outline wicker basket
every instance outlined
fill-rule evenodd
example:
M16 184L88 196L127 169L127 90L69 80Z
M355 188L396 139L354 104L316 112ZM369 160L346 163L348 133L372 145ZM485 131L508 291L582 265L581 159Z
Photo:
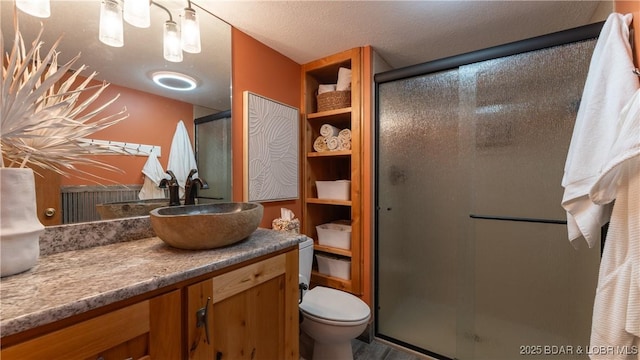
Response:
M317 95L317 102L318 112L331 110L350 107L351 105L351 90L345 91L335 91L327 92Z

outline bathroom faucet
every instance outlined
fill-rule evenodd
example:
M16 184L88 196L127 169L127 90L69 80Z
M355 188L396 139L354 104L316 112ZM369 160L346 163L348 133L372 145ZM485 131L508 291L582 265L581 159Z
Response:
M181 205L179 197L179 185L174 173L170 170L165 171L170 177L170 179L163 178L160 182L159 187L162 188L169 188L169 206L177 206Z
M208 185L206 181L200 178L192 179L193 175L197 172L197 169L192 169L189 174L186 181L185 186L185 198L184 205L191 205L195 204L195 196L197 191L196 188L198 184L201 189L209 189Z

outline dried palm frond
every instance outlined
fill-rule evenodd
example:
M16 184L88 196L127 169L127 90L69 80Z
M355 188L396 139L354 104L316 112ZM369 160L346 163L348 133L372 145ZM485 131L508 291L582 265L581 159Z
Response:
M117 123L128 117L125 108L116 113L95 120L93 119L119 98L119 94L93 110L87 111L96 101L109 84L105 82L99 85L89 85L97 73L94 72L78 85L74 84L79 74L87 68L83 65L63 81L64 76L71 72L72 66L79 58L79 54L64 65L58 65L58 53L56 49L61 39L55 42L44 58L40 56L43 43L40 39L44 30L42 28L27 52L16 18L14 25L15 29L15 38L11 53L7 54L3 62L2 74L0 120L0 145L2 156L1 167L25 167L30 164L66 175L72 170L91 175L75 167L81 164L92 165L105 169L118 170L114 167L86 156L89 155L126 153L125 149L119 151L112 146L96 145L87 146L87 136ZM84 101L80 101L80 95L88 95ZM0 47L4 48L2 37L0 33Z

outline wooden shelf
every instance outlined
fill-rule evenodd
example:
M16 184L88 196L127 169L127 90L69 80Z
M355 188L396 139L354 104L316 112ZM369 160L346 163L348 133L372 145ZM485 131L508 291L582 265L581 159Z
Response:
M344 108L325 111L313 113L308 113L307 115L307 119L316 119L321 118L324 120L329 117L339 117L350 118L351 113L353 108L349 107L348 108Z
M352 254L350 250L343 249L315 244L314 249L318 251L332 254L339 255L347 257L352 257Z
M318 157L322 157L343 156L351 156L352 154L351 150L341 150L337 151L333 151L313 152L308 152L307 155L308 158Z
M352 291L352 281L334 277L329 276L318 272L314 270L312 272L312 278L311 280L312 284L330 287L345 291Z
M316 251L350 259L351 263L350 281L313 272L312 283L342 290L358 295L362 295L363 267L362 268L363 245L361 216L363 211L362 186L362 130L363 126L362 103L363 92L361 74L363 61L361 48L355 48L302 65L301 114L304 122L303 139L303 195L302 232L308 236L314 238ZM319 85L336 83L340 67L351 68L351 107L318 112L316 95ZM334 248L318 244L316 226L337 220L347 220L351 226L351 237L350 250ZM349 129L351 133L351 150L315 152L313 146L324 124L328 124L340 129ZM333 181L336 180L350 180L350 200L317 199L317 188L316 181Z
M306 201L307 203L316 204L332 205L347 206L351 206L352 202L348 200L339 200L327 199L311 198L307 198Z

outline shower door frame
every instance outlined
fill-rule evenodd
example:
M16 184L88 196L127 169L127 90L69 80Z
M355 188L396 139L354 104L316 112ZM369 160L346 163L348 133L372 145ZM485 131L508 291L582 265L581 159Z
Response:
M379 88L381 84L458 68L462 66L548 48L597 38L605 22L598 22L592 24L493 47L453 56L403 68L388 71L374 75L375 98L374 159L374 170L375 174L374 187L374 278L374 336L378 338L417 352L439 359L449 359L449 358L419 347L379 333L378 313L379 293L379 270L378 265L379 261L379 231L378 227L380 207L378 196L379 192L379 140L380 126L379 115L380 111L379 104Z

